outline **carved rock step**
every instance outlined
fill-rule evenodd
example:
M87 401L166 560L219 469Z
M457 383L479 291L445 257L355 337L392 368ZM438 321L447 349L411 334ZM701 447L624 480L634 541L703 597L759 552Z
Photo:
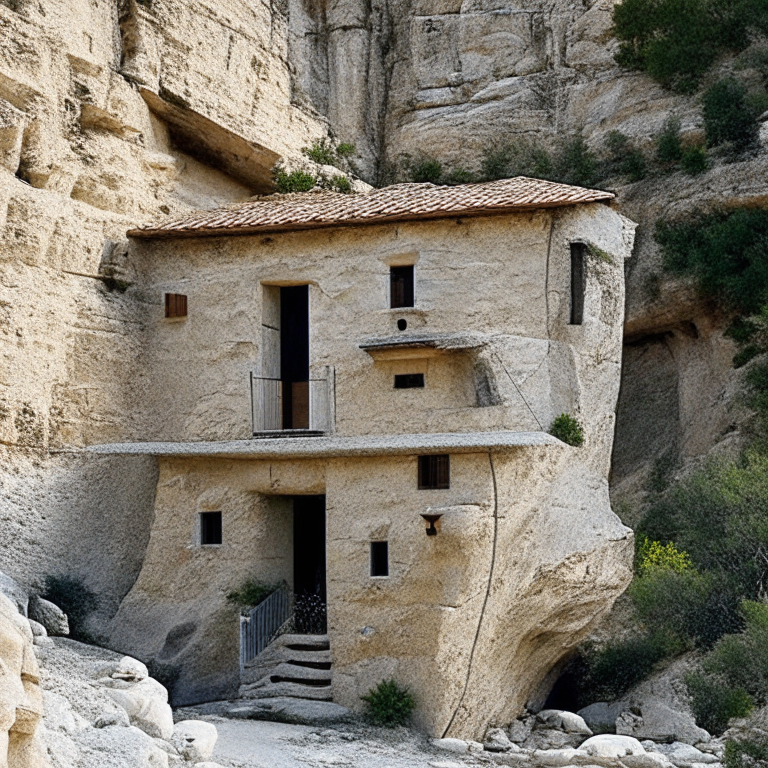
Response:
M270 676L270 681L274 683L283 681L294 682L301 682L308 685L317 685L321 683L325 685L331 685L331 674L330 665L325 669L318 669L290 663L280 663L272 672Z
M277 674L275 670L280 666L286 664L324 672L329 684L331 676L331 656L328 636L306 635L283 635L275 639L258 657L245 664L240 683L245 686L261 683ZM279 673L279 676L290 680L307 679L313 680L319 677L296 670L291 670L294 674Z
M272 683L268 678L256 683L241 686L239 694L241 699L257 699L281 697L286 697L319 701L332 701L332 685L309 685L302 683L284 681Z

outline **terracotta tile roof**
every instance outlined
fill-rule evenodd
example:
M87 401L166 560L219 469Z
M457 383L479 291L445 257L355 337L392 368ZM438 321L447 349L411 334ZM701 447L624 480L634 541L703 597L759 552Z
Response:
M613 193L524 177L516 177L497 181L449 186L410 183L394 185L368 193L351 195L332 192L314 192L286 195L273 195L218 209L190 213L184 216L146 225L128 232L130 237L176 237L229 235L380 223L396 221L481 215L518 210L529 210L611 200Z

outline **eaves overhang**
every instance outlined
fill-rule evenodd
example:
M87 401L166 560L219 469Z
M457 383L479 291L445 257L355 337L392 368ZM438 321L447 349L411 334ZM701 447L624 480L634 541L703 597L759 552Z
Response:
M278 460L283 459L310 459L438 454L445 453L480 453L531 447L567 447L560 440L545 432L498 431L484 432L357 436L279 437L232 441L204 442L141 442L104 444L91 446L78 451L98 455L147 455L161 457L250 459Z

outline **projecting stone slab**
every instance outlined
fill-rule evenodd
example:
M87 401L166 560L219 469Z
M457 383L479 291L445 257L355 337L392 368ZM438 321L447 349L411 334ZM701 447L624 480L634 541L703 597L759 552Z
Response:
M332 702L290 698L286 697L277 697L246 701L239 700L233 701L213 702L184 709L185 714L196 712L202 715L217 715L237 719L250 719L309 725L318 725L348 721L352 719L351 710Z

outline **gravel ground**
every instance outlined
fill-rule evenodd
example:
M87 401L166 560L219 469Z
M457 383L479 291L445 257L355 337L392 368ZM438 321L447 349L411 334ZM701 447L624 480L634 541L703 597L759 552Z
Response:
M463 768L493 764L486 759L453 754L434 749L425 736L407 728L386 729L357 724L339 725L332 728L326 727L295 725L253 720L235 720L214 716L203 717L217 726L219 737L211 760L229 768L326 768L330 766L348 766L355 768Z

